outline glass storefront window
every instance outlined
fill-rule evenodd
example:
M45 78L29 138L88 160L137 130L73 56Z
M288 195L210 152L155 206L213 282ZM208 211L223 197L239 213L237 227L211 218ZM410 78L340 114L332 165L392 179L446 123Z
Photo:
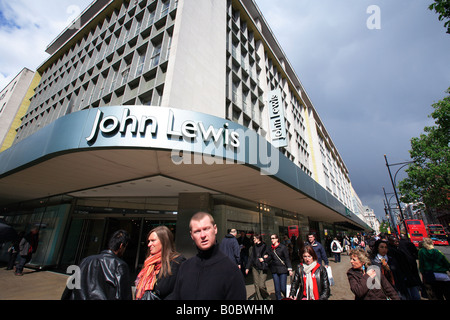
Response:
M64 229L67 219L70 207L69 203L61 205L53 206L35 209L32 213L15 215L6 217L5 220L13 226L17 232L22 232L28 233L34 227L38 228L39 232L39 243L36 251L33 255L32 260L28 263L33 266L40 267L51 266L57 263L58 254L60 253ZM3 254L1 254L3 260Z

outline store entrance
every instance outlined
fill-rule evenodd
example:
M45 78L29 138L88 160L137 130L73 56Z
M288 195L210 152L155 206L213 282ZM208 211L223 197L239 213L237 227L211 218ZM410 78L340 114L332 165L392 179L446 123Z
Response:
M137 275L143 266L147 255L148 249L148 233L154 228L158 226L165 225L172 231L175 237L176 231L176 221L170 220L158 220L147 218L108 218L108 222L106 227L105 248L109 244L107 243L114 232L121 229L126 231L130 234L131 238L123 257L121 258L128 264L132 278L133 280Z
M121 229L127 231L130 235L130 240L122 258L129 265L131 279L135 278L143 266L147 253L147 243L148 233L155 227L161 225L165 225L172 231L175 237L176 227L176 216L165 219L161 219L150 217L115 217L93 217L87 218L73 217L67 239L62 256L61 267L66 267L73 264L78 265L85 257L99 253L108 247L108 242L114 232Z

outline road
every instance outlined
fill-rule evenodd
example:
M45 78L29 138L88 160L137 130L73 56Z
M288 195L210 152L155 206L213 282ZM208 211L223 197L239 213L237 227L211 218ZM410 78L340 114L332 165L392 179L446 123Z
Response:
M435 248L442 252L450 262L450 246L435 246Z

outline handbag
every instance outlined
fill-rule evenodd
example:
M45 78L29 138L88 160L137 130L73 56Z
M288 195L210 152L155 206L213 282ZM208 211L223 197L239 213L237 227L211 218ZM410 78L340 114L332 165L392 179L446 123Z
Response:
M334 279L332 274L332 270L330 266L327 266L326 269L327 272L330 285L331 286L335 285Z
M146 291L145 291L144 295L143 295L141 300L161 300L161 298L156 294L152 291L148 290Z
M259 261L260 258L257 258L258 261L261 269L263 271L267 271L269 268L268 264L262 256L261 259L263 259L263 262Z
M443 273L435 272L434 275L435 281L450 281L450 278L448 274L447 273Z

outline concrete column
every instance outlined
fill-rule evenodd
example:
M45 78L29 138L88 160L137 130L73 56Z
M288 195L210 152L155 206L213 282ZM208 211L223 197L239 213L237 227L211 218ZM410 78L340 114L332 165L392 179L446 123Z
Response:
M178 201L178 211L177 218L176 237L175 242L177 251L183 254L187 258L191 257L197 254L197 250L190 236L189 223L192 216L196 213L200 211L206 212L212 214L213 206L212 196L208 193L180 193Z

